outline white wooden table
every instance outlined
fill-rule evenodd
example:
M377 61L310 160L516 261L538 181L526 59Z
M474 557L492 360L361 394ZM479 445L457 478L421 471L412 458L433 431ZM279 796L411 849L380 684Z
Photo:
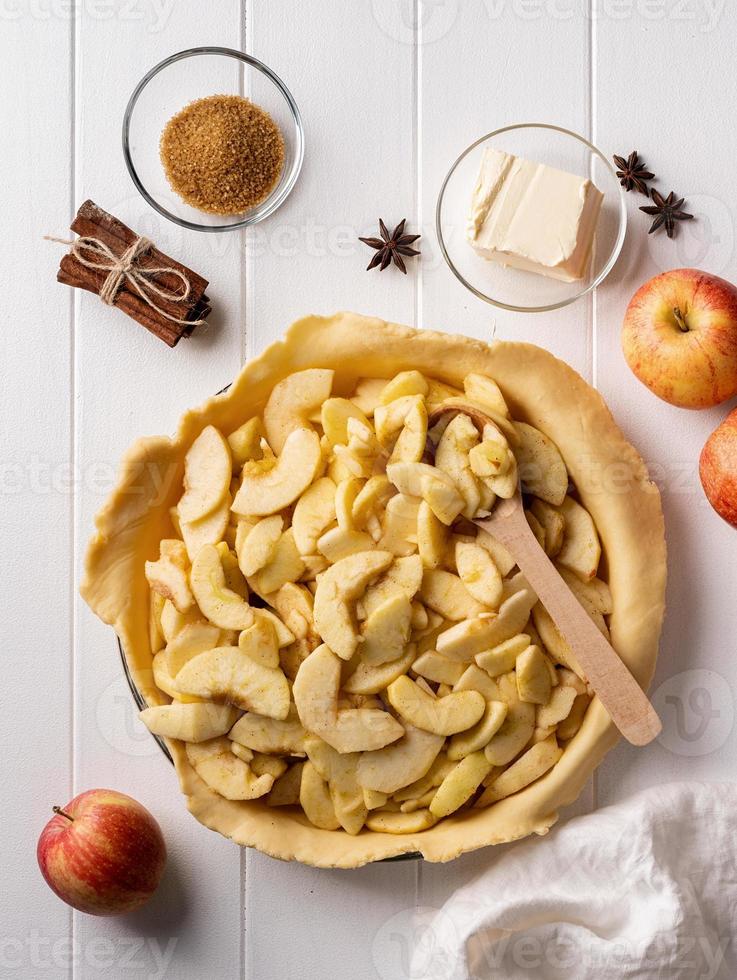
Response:
M354 872L315 871L242 850L198 826L183 807L174 774L134 715L111 632L93 617L76 593L91 521L111 485L120 453L140 434L172 431L181 412L225 385L244 363L301 314L348 309L448 331L535 341L564 358L601 389L625 430L647 458L664 492L670 555L669 612L654 689L666 725L662 739L644 751L622 746L609 755L576 810L609 804L644 786L676 778L733 778L737 736L733 729L737 537L705 505L696 476L699 448L726 411L684 413L659 402L633 379L619 350L623 308L637 285L661 269L691 264L735 279L734 242L737 78L732 70L737 7L718 0L213 0L1 0L0 9L2 100L2 276L5 294L0 367L2 531L2 782L3 887L0 896L0 977L34 978L196 978L405 980L415 907L433 908L497 855L488 849L442 867L413 862L378 865ZM647 221L630 194L630 234L616 270L595 296L556 314L524 316L493 310L464 291L442 262L434 233L434 208L440 180L458 151L483 132L517 121L550 121L586 134L608 154L637 148L698 215L675 242L646 236ZM251 233L212 236L180 231L146 208L125 171L120 144L121 116L129 94L144 71L171 52L205 43L242 48L266 62L287 82L303 112L307 137L305 166L296 190L281 211ZM119 921L74 914L47 889L35 867L35 840L53 805L94 786L111 786L136 796L158 816L169 842L170 866L164 885L147 909ZM54 282L59 250L40 237L65 233L76 206L89 196L209 278L215 311L209 327L172 352L130 320ZM363 272L370 253L355 237L371 233L379 216L422 232L422 258L407 274Z

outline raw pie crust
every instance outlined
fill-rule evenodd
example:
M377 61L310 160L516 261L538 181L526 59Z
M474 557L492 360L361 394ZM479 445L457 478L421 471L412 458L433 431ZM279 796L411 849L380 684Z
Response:
M496 341L489 344L459 336L418 330L349 312L326 318L311 315L293 324L284 338L246 365L228 392L183 415L176 438L146 437L134 443L123 459L119 483L96 520L97 532L89 547L81 594L101 619L114 627L122 642L131 676L149 706L169 702L153 681L149 635L149 586L144 574L145 561L157 558L160 539L172 536L169 510L181 496L184 454L205 425L211 424L228 433L252 416L260 414L274 385L288 374L310 367L335 369L334 393L349 389L359 377L391 378L400 371L414 369L460 389L467 373L486 374L497 382L515 420L529 423L548 435L560 450L581 501L592 516L601 539L603 560L614 602L609 624L613 645L644 687L653 676L664 607L666 556L660 496L636 450L624 438L599 394L566 364L534 345ZM201 823L242 845L252 846L274 857L325 867L353 867L412 851L431 861L447 861L475 848L547 832L557 819L560 808L572 803L619 734L595 697L579 730L552 769L525 789L484 809L465 809L416 834L399 835L363 830L357 835L314 827L297 807L269 807L263 800L228 801L208 787L189 764L183 741L167 740L190 811Z

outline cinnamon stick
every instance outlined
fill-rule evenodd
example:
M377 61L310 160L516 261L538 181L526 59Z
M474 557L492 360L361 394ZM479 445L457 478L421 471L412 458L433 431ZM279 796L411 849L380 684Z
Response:
M155 268L178 271L189 283L189 292L186 299L175 299L152 294L148 303L125 276L113 304L173 348L183 336L190 336L196 325L195 321L205 319L212 310L205 291L209 281L152 245L136 258L136 269L143 271ZM95 239L107 246L114 255L119 257L139 239L138 235L115 217L88 200L83 203L70 227L79 236ZM99 294L109 274L107 270L88 268L74 254L68 253L61 259L57 280L65 284ZM183 292L183 283L174 271L159 271L150 278L159 287L177 295ZM154 308L151 303L175 319L169 319Z

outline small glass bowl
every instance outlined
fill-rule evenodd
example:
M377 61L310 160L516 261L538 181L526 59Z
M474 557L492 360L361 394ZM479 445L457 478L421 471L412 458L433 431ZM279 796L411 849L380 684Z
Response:
M179 225L196 231L221 232L245 227L257 223L273 213L286 199L294 186L302 166L304 151L304 132L299 110L290 92L280 78L262 62L237 50L218 47L198 47L176 53L157 64L141 79L130 97L124 116L122 134L124 158L132 180L144 198L157 212ZM185 203L169 185L159 154L160 137L167 122L191 101L215 94L240 95L248 98L270 114L282 132L285 145L285 158L280 178L266 198L244 213L236 215L219 215L203 212Z
M436 229L443 256L454 275L477 297L495 306L518 312L542 312L561 308L584 296L605 279L616 262L624 241L627 220L624 195L613 168L602 152L582 136L560 127L535 122L501 128L481 137L464 150L452 165L441 186L436 207ZM466 219L483 151L488 146L589 178L604 196L593 245L589 271L583 279L573 282L561 282L484 259L475 252L466 238Z

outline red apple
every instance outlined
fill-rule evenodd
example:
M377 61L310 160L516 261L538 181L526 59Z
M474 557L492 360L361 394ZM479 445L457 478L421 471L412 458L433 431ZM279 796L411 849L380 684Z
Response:
M737 394L737 287L719 277L693 269L676 269L657 276L645 283L634 295L625 314L622 335L622 346L627 363L638 378L660 398L676 406L696 409L715 406Z
M737 409L734 409L710 436L701 453L699 469L701 481L707 497L717 513L729 523L737 528Z
M54 807L55 815L45 826L37 844L37 860L46 882L61 899L76 909L95 915L114 915L132 911L145 903L157 888L166 864L166 848L159 825L147 809L127 795L107 789L94 789L78 795L63 808Z

